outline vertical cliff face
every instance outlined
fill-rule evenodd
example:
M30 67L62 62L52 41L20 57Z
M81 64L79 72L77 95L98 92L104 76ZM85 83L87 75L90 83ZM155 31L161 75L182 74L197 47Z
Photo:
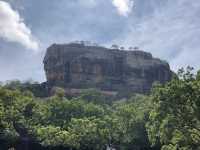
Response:
M103 91L128 91L140 93L144 93L149 91L151 89L153 82L157 81L161 83L165 83L171 79L172 75L169 65L165 62L155 58L149 53L141 51L124 51L113 49L108 49L103 47L93 46L85 46L82 44L72 44L74 43L62 45L54 44L47 49L46 55L44 59L44 67L46 74L47 82L50 88L55 86L59 86L70 89L80 89L95 88L99 89Z

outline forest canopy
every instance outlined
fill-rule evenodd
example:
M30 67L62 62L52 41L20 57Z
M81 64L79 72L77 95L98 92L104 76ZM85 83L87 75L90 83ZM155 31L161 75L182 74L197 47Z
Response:
M134 149L139 150L153 149L158 150L200 150L200 73L193 75L190 67L186 70L180 70L177 76L169 82L164 85L159 84L155 84L150 95L136 95L126 100L117 100L110 103L104 100L104 97L94 91L69 99L65 97L60 89L54 96L47 98L39 98L31 92L30 88L27 89L21 88L20 83L7 85L0 85L0 150L8 149L12 147L17 149L21 146L25 149L30 149L34 147L38 149L49 149L92 150L103 150L107 148L113 148L121 150L130 150Z

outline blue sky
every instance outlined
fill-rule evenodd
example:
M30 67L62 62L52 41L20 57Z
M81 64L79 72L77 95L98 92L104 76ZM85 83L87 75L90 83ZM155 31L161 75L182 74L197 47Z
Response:
M16 79L24 80L31 79L38 81L45 81L42 61L47 47L53 43L65 43L77 40L87 40L101 44L109 47L110 45L115 44L121 45L125 47L136 46L145 51L151 52L154 56L166 60L170 63L171 68L175 71L179 68L189 65L199 69L200 65L199 59L200 55L200 0L58 0L0 0L0 67L1 71L0 76L0 81Z

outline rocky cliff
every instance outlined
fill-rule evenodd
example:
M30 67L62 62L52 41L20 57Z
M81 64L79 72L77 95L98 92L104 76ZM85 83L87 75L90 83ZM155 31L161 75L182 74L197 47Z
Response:
M47 85L51 88L55 86L60 86L66 89L79 89L96 88L102 90L100 91L113 92L128 91L138 93L145 93L151 90L152 84L156 81L163 83L170 80L172 76L172 73L169 66L167 62L161 60L156 58L153 58L151 54L146 52L140 51L129 51L113 49L108 49L103 47L95 46L86 46L83 44L72 43L70 44L54 44L48 48L44 60L44 67L46 74L47 81Z

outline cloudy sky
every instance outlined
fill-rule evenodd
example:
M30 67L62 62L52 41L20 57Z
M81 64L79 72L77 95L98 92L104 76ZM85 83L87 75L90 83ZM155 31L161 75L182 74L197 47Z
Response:
M0 81L16 79L24 80L31 79L38 81L45 81L42 62L46 48L53 43L66 43L72 41L79 40L92 41L107 46L114 44L122 45L123 47L136 46L145 51L151 52L154 56L166 60L170 63L171 68L175 71L179 68L189 65L194 67L200 69L200 7L200 0L0 0Z

